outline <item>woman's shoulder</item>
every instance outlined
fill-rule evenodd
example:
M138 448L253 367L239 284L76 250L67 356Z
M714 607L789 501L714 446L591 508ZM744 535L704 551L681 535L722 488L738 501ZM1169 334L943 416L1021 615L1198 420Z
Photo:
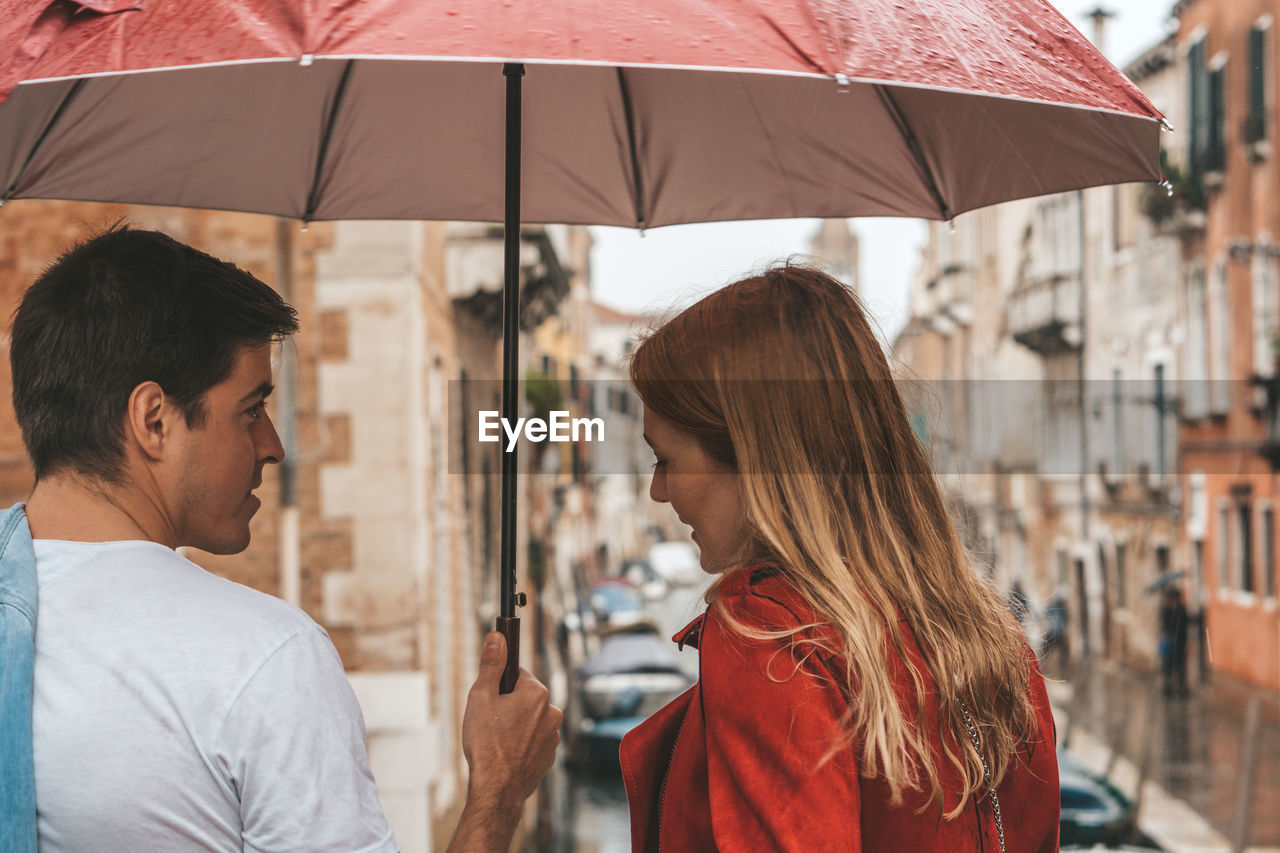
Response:
M828 618L816 610L778 566L765 564L734 570L721 581L717 594L726 615L741 626L753 631L788 633L773 640L778 643L789 644L795 639L814 641L826 656L834 655L840 647L839 633ZM721 619L712 606L707 618Z
M733 570L722 579L717 591L717 596L728 610L739 619L753 617L771 622L786 621L787 627L816 621L817 615L805 598L786 576L782 569L776 565L764 564Z

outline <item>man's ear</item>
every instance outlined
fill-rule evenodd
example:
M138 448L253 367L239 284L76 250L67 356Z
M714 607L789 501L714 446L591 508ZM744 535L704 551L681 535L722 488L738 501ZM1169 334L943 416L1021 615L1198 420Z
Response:
M152 380L137 385L130 395L126 415L126 437L150 459L159 460L172 436L174 417L182 416L168 399L160 385Z

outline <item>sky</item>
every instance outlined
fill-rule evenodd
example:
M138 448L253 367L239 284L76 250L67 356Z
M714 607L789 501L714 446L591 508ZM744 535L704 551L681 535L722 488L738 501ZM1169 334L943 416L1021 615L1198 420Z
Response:
M752 270L790 255L804 252L820 221L811 219L699 224L652 229L642 234L632 229L593 226L592 276L597 300L633 313L651 309L663 313L737 279ZM861 241L861 275L864 301L888 339L905 323L909 285L924 237L924 224L919 220L872 218L852 221ZM1173 0L1102 0L1102 6L1116 15L1107 22L1104 53L1121 67L1163 37ZM1053 4L1087 36L1092 36L1093 23L1086 13L1099 6L1099 0L1058 0Z

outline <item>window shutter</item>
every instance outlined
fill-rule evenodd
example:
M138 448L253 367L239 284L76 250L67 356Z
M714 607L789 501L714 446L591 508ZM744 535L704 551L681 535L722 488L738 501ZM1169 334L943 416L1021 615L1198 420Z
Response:
M1214 265L1211 276L1209 301L1211 310L1209 410L1211 414L1225 414L1230 404L1230 377L1231 332L1229 292L1226 261L1220 259Z
M1224 110L1225 105L1224 98L1225 93L1224 82L1226 65L1208 72L1208 123L1209 127L1205 163L1205 171L1222 171L1225 167Z
M1183 414L1189 418L1200 418L1208 413L1209 360L1205 276L1203 268L1193 266L1187 273L1186 284L1186 315L1188 319L1187 365L1183 381Z
M1246 126L1246 143L1252 143L1267 139L1266 114L1266 81L1267 69L1266 40L1269 28L1253 27L1249 33L1248 55L1249 59L1249 110Z
M1198 178L1205 170L1205 159L1208 147L1209 127L1207 86L1208 82L1204 65L1205 49L1205 40L1201 39L1190 46L1187 56L1189 108L1189 114L1191 123L1189 145L1189 161L1193 177Z
M1266 349L1266 331L1267 319L1265 315L1265 282L1263 278L1262 259L1255 254L1251 268L1251 277L1253 333L1252 361L1253 372L1261 377L1269 374Z

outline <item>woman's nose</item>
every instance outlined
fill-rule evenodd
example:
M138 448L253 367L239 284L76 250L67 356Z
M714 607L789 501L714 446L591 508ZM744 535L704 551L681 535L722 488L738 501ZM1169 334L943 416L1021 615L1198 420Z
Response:
M666 491L665 474L660 471L655 471L652 476L649 493L652 500L659 503L667 503L668 499Z

